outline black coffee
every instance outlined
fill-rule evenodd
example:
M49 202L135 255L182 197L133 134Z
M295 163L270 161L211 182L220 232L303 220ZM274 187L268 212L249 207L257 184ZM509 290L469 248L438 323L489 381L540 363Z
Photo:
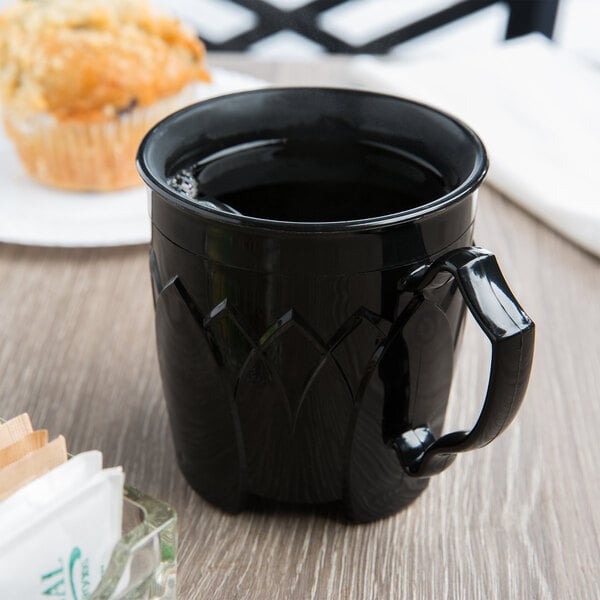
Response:
M351 140L346 142L281 140L263 140L228 148L177 172L168 181L173 188L199 203L250 216L274 220L316 222L355 220L402 212L430 202L446 194L449 190L440 173L426 163L396 148L372 142Z

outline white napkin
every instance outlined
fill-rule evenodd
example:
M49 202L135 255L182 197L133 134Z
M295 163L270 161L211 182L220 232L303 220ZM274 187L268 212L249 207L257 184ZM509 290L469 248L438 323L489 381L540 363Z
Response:
M419 100L456 115L476 130L487 147L491 165L488 181L524 208L590 252L600 255L600 71L567 53L540 35L532 34L477 53L463 53L433 60L385 62L374 58L360 57L353 64L353 73L358 83L370 88Z

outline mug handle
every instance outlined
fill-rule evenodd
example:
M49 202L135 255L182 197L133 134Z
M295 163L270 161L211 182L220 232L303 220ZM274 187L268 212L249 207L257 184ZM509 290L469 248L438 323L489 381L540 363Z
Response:
M441 270L450 273L455 279L466 304L474 318L491 342L492 352L489 382L482 410L478 419L471 431L455 431L436 439L427 426L418 427L395 437L391 442L406 473L414 477L428 477L444 470L454 461L457 453L479 448L488 444L507 428L519 409L526 390L532 366L535 331L534 323L523 310L511 292L501 272L495 257L491 252L477 247L469 247L452 250L431 264L418 267L402 284L402 289L411 292L421 292Z

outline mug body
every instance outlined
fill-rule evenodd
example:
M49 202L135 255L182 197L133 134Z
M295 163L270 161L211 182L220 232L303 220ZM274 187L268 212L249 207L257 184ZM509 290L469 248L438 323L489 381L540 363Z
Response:
M179 465L191 485L206 499L229 511L242 510L249 494L285 502L318 503L342 501L349 519L365 522L393 514L419 495L428 479L408 477L390 444L400 433L426 424L436 437L441 433L452 376L453 358L465 310L455 279L441 272L418 294L404 290L403 282L420 266L428 265L452 249L472 246L477 188L486 173L485 151L476 136L461 123L430 108L397 98L348 90L306 89L270 89L222 97L195 105L167 118L150 132L139 151L140 170L150 188L152 225L151 262L159 364ZM168 187L168 177L181 166L227 147L283 136L325 141L364 138L399 149L436 168L448 184L448 193L398 213L341 221L281 221L227 213L196 204Z

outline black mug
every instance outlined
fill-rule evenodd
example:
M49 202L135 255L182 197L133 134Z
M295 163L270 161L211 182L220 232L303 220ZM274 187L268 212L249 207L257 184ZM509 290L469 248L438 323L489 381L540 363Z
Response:
M534 325L515 300L492 253L472 245L477 192L487 170L486 151L477 136L461 122L432 108L400 98L353 90L310 88L266 89L220 97L193 105L166 118L148 133L138 153L138 168L150 191L152 234L150 262L156 313L158 359L179 465L192 487L209 501L232 513L243 509L251 495L287 502L312 503L342 502L349 520L368 521L394 514L424 490L429 477L449 467L458 453L487 445L509 425L521 404L528 382L533 357ZM493 345L490 378L480 417L471 430L441 435L452 375L454 353L467 307ZM182 168L193 174L197 187L192 197L173 183Z

